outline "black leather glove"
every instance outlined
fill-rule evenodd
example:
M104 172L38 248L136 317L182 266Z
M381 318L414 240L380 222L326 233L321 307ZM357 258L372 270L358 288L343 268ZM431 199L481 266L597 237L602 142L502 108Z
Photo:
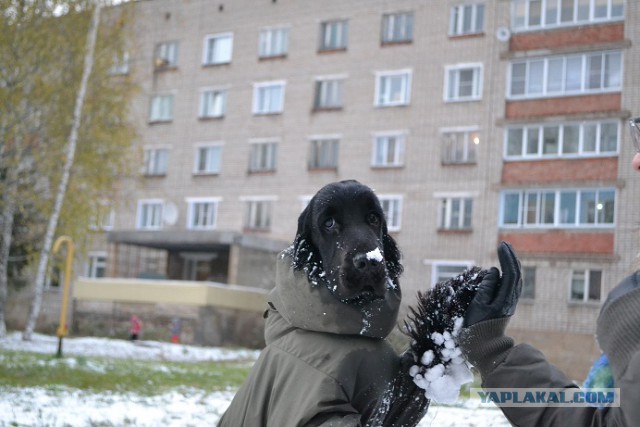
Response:
M502 278L499 270L495 267L491 267L481 283L465 314L464 326L468 327L485 320L509 317L514 313L522 289L521 266L517 257L511 246L505 242L501 242L497 249L498 257L502 271Z

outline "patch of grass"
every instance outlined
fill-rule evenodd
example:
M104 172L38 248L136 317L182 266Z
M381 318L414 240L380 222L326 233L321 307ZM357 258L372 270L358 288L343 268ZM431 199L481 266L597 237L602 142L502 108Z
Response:
M120 393L129 392L149 396L163 393L181 387L194 388L209 392L239 387L246 377L250 368L247 363L231 362L172 362L146 361L92 357L68 357L58 358L54 356L31 353L10 351L0 351L0 387L33 387L45 385L52 387L64 386L77 389L95 392L112 391Z

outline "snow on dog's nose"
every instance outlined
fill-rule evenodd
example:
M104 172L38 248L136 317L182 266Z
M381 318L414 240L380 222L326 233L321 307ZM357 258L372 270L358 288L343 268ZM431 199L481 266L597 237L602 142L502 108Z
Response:
M358 253L354 255L353 260L354 265L359 271L364 271L371 268L376 268L382 263L383 259L382 255L378 247L373 250L366 253Z

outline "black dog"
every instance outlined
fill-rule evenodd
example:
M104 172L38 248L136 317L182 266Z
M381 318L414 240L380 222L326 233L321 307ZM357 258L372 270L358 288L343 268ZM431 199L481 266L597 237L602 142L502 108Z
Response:
M312 199L298 219L298 227L293 249L294 269L305 271L311 283L325 283L336 297L346 303L368 302L382 297L390 286L398 286L398 278L403 270L400 260L400 252L395 241L388 233L384 213L377 197L370 188L354 180L349 180L330 184L322 188Z
M342 181L324 186L312 199L300 216L294 244L277 257L276 285L269 295L265 329L266 346L220 422L221 427L250 426L361 426L408 427L415 426L426 412L429 402L418 389L409 373L409 367L415 360L413 353L398 355L385 338L396 327L401 295L398 278L402 271L399 250L393 238L389 236L383 211L377 197L371 189L355 181Z

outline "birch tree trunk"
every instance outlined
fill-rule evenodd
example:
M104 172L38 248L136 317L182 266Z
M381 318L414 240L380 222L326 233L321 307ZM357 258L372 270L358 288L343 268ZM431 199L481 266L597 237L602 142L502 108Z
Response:
M84 62L83 73L75 104L72 124L66 150L66 156L61 179L56 193L54 206L46 230L36 274L34 296L26 325L22 335L23 340L30 341L40 312L45 284L46 270L56 230L67 188L71 170L73 165L82 113L85 98L89 79L93 69L95 48L100 18L101 6L98 2L95 6L88 32Z
M16 203L18 180L18 169L17 165L8 165L5 180L5 186L3 190L1 207L0 256L0 338L6 336L5 309L8 292L8 268L14 218L16 207ZM16 148L20 145L20 141L13 141Z

